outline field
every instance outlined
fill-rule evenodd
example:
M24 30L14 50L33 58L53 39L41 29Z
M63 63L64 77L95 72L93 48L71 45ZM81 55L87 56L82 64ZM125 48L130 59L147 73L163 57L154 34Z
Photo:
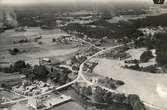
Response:
M70 102L63 104L53 108L50 110L71 110L69 109L76 110L85 110L80 106L82 105L80 105L75 102Z
M11 73L6 73L0 72L0 82L7 81L20 79L22 75L14 73L10 74Z
M121 80L125 82L125 85L122 86L118 88L118 91L122 92L120 93L132 94L136 94L140 96L142 100L151 104L159 106L165 109L167 109L166 101L167 97L167 84L166 80L167 78L167 74L154 74L142 72L131 70L120 68L120 61L115 60L103 59L99 59L99 63L94 70L97 74L108 77L112 77L114 79Z
M0 98L4 98L8 100L8 101L17 99L22 98L24 98L20 96L8 91L3 90L1 91L0 92Z
M13 30L9 30L5 32L0 34L0 61L2 66L2 62L7 63L5 64L9 63L9 64L14 62L18 60L25 60L25 61L30 63L33 65L38 64L38 62L39 58L43 57L60 56L73 53L78 50L77 46L74 44L61 45L61 46L52 41L53 38L57 38L63 36L67 36L68 34L58 29L52 30L41 30L41 29L37 27L32 27L34 28L28 28L27 31L23 32L16 32ZM18 48L22 52L16 55L10 55L8 49ZM13 43L20 40L24 40L22 39L28 39L29 41L25 43ZM38 39L41 35L41 38L36 42L33 40L38 37ZM42 44L39 44L39 42L42 42Z

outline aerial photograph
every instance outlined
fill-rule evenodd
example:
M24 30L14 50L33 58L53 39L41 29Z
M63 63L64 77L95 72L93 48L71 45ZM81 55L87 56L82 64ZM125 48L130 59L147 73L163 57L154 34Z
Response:
M0 0L0 110L167 110L167 1L163 0Z

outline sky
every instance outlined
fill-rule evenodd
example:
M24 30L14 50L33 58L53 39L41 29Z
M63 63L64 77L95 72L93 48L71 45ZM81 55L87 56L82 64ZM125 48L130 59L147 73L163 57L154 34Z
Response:
M108 3L110 2L113 3L111 2L116 3L126 2L124 1L129 2L135 2L133 3L138 2L144 2L151 3L154 1L152 0L0 0L0 3L3 4L18 4L16 5L21 4L38 4L53 3L57 3L55 4L60 3L81 3L79 2L83 3L81 2L87 3L91 2L92 3Z

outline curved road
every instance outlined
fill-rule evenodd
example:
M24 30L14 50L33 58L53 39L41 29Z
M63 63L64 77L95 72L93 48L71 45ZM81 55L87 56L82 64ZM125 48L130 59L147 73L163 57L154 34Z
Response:
M84 64L91 59L96 56L103 53L103 52L113 49L123 46L124 46L123 44L121 45L119 45L105 49L98 52L87 58L89 59L86 60L80 65L77 78L70 82L61 86L57 87L55 90L59 90L63 88L67 87L75 83L80 79L78 78L82 78L84 81L85 82L89 85L99 86L100 87L111 92L117 92L103 86L98 85L93 83L86 79L84 75L82 74L83 70ZM13 100L8 102L0 103L3 105L9 104L13 104L18 102L27 100L33 97L37 97L48 94L54 91L54 90L53 90L46 92L39 95L37 95L29 97L21 98L23 99ZM86 42L94 47L99 49L99 48L92 44L86 41L82 40L82 41Z
M78 76L82 76L81 77L87 84L96 86L101 87L101 88L110 92L120 93L118 92L120 91L116 91L111 89L104 86L98 85L93 83L86 79L84 75L82 74L83 70L83 65L88 61L94 57L100 54L102 54L102 53L116 48L124 46L124 44L122 44L120 45L114 46L100 51L91 56L85 61L80 65L80 70L79 68ZM148 102L144 101L144 100L142 97L141 99L145 105L152 108L152 109L159 110L167 110L167 109L161 107L156 105L151 104ZM133 42L129 42L131 43L127 43L127 45L133 44Z
M119 93L118 91L114 90L111 89L104 86L103 86L96 84L93 83L87 79L85 77L82 73L83 71L84 64L93 58L107 51L120 47L124 46L124 44L119 45L111 47L108 48L103 50L98 47L97 47L96 46L86 41L82 40L82 41L86 42L94 47L95 47L98 49L102 50L98 52L87 58L87 60L86 60L80 65L77 78L74 80L68 83L56 88L55 90L59 90L63 88L67 87L75 83L80 79L78 78L82 78L84 82L85 82L89 85L92 85L100 87L103 89L108 90L106 91L112 92ZM147 101L146 103L143 99L143 102L145 105L158 110L166 110L155 105L149 104ZM22 101L28 100L29 98L33 98L31 97L28 97L14 101L7 102L5 103L1 103L5 105L6 104L16 103ZM53 90L51 91L49 91L39 95L34 96L32 97L37 97L53 92ZM133 42L129 42L131 43L127 43L127 45L133 44Z
M82 74L83 70L84 64L90 60L94 57L98 56L99 54L103 54L102 53L116 48L124 46L124 44L119 45L115 46L114 46L100 51L96 53L89 57L88 58L88 59L83 62L80 66L77 79L75 80L77 80L81 77L88 85L92 85L100 87L103 89L108 91L111 92L119 93L119 91L113 90L104 86L103 86L96 84L93 83L86 79L84 75ZM167 110L156 105L150 104L150 103L143 100L143 98L141 98L141 99L145 105L154 109L159 110ZM131 43L127 43L127 45L133 44L135 42L129 42Z

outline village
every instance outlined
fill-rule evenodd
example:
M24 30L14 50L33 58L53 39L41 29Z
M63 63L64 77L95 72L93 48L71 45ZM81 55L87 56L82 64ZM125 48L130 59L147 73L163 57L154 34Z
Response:
M5 89L1 89L5 92L6 90L11 93L11 94L20 96L21 97L15 99L11 99L8 97L2 97L2 101L1 105L5 107L5 106L9 104L13 104L19 102L25 102L20 106L25 106L25 104L28 108L39 109L48 109L65 102L68 101L72 100L72 97L67 95L62 94L56 92L71 85L77 83L83 88L91 87L90 91L88 92L96 94L96 90L99 86L106 90L112 91L112 93L118 93L114 90L118 87L124 84L124 82L117 80L115 80L111 78L111 80L103 79L100 78L99 80L95 78L90 80L86 78L82 75L82 70L87 72L86 73L91 73L98 63L94 62L86 62L90 59L96 56L99 52L95 49L96 45L88 43L86 42L88 41L79 40L75 40L75 38L69 39L69 37L68 35L67 38L62 36L63 42L65 38L67 41L69 40L73 40L79 42L83 42L83 44L89 44L88 48L83 50L79 50L75 55L65 60L56 60L52 57L44 57L39 59L39 66L35 65L33 68L31 65L27 64L23 61L18 61L14 63L16 64L10 66L9 70L12 69L17 72L24 73L24 78L23 75L21 79L18 83L18 79L15 79L15 83L18 85L13 86L13 82L10 86L9 83L6 85L3 80L2 87L7 88ZM84 96L89 97L92 101L97 103L98 99L91 99L94 98L87 93L84 93ZM47 80L47 82L35 80L33 79L38 79L39 77L43 79L43 80ZM124 103L118 99L113 99L115 103L117 102ZM58 38L59 40L54 39L54 42L61 42L60 38ZM109 82L111 83L107 86L106 87L106 82L110 81ZM83 82L79 80L80 77L83 78ZM56 93L56 97L51 95L51 94L55 93L54 94ZM117 97L122 97L119 93ZM74 85L74 88L79 87L77 86ZM105 52L105 50L102 50L102 53ZM111 90L106 88L107 87L111 88ZM126 99L123 95L124 99L125 100ZM60 75L60 74L64 74L65 75ZM41 73L37 72L42 72L42 75ZM91 91L94 90L95 92ZM98 46L97 49L99 49ZM96 51L91 51L94 50ZM37 75L39 74L40 76Z
M142 4L142 8L135 8L124 6L117 10L116 7L107 6L102 8L96 7L88 9L79 6L74 8L65 7L61 8L50 5L43 7L34 5L25 7L15 7L14 11L10 8L6 7L1 11L5 10L2 14L0 9L0 110L166 110L167 108L166 102L167 94L166 80L167 78L166 71L167 73L166 46L166 37L167 33L166 16L167 9L158 5L158 6L151 5L146 7Z

